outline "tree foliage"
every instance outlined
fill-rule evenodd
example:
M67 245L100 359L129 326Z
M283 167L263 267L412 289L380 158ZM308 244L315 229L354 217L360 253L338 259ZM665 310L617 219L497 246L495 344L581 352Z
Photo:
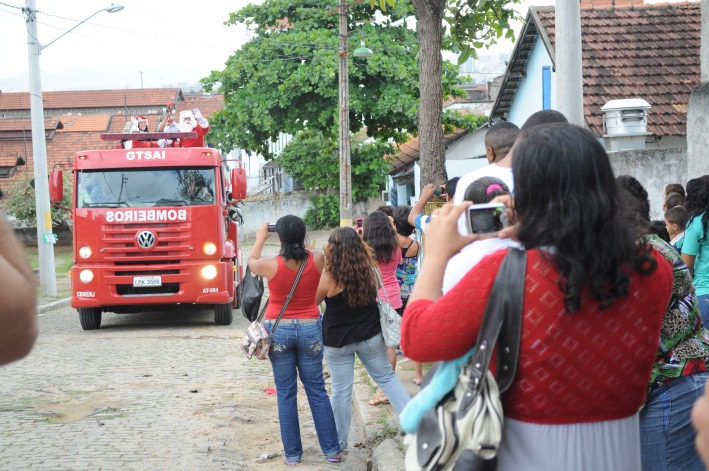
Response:
M4 190L4 197L0 202L0 206L11 216L15 218L19 221L26 222L33 226L36 222L36 203L35 191L31 184L33 177L32 172L24 171L14 177L10 186ZM64 172L63 177L63 199L59 204L65 207L71 207L72 185L70 172ZM54 225L64 224L68 214L67 210L51 207L51 216Z
M254 38L230 56L223 71L214 71L202 81L208 90L217 88L224 95L225 107L211 121L211 135L225 152L238 147L263 154L267 159L273 158L268 144L276 141L281 133L295 136L304 130L330 137L338 125L338 15L333 0L308 0L297 2L289 0L266 0L262 5L250 5L231 15L226 24L244 23L253 29ZM367 136L383 141L403 142L416 133L419 95L416 33L406 21L414 15L411 3L399 1L380 16L366 3L351 6L349 17L349 80L350 131L355 134L366 128ZM457 66L445 62L441 91L447 95L461 95L457 87ZM376 53L367 59L353 57L352 50L358 46L361 39Z
M511 24L513 20L520 20L513 8L514 4L519 4L521 0L448 0L443 18L449 26L449 33L455 47L462 52L459 58L459 64L463 63L470 57L478 58L476 50L496 44L498 39L502 38L509 39L514 39L514 31Z

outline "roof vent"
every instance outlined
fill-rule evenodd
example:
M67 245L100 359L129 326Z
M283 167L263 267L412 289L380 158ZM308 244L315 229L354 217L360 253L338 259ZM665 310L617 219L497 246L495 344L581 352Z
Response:
M614 152L628 150L640 150L645 148L645 138L652 133L647 132L647 113L651 106L648 102L642 99L621 99L608 101L602 108L603 114L603 128L607 151Z

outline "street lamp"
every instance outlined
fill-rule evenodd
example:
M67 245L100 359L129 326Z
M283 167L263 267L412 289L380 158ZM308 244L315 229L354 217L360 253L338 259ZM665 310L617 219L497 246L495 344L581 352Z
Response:
M121 5L112 5L97 11L45 45L39 44L37 29L35 0L26 0L26 6L22 9L27 25L27 32L29 67L31 122L36 204L37 236L40 282L41 291L43 295L53 297L57 295L54 252L53 247L54 242L50 208L43 103L41 84L41 71L39 61L40 54L47 47L99 13L104 11L114 13L123 9Z
M348 66L348 9L347 0L340 0L339 7L339 46L338 50L339 60L339 142L340 196L340 227L352 226L352 194L351 171L351 159L349 131L349 89ZM363 40L360 47L354 51L354 57L368 57L372 56L372 50L365 47Z

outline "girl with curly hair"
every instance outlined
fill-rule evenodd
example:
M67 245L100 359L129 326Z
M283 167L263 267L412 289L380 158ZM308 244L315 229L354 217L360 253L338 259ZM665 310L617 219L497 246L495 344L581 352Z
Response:
M324 356L329 368L332 382L332 404L340 449L346 449L351 420L355 352L371 376L387 396L398 413L402 411L410 397L389 363L385 344L381 332L378 307L376 301L377 292L374 262L370 249L352 227L343 227L335 230L330 237L325 252L325 264L316 295L316 302L325 301L326 308L323 320L323 340L325 347Z

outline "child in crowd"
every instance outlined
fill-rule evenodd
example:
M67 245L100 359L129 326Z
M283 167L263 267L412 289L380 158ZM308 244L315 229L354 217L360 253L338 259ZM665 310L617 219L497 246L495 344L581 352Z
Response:
M686 225L689 218L687 210L682 206L676 206L667 210L664 214L665 225L670 238L670 244L681 253L684 239Z
M676 206L684 206L685 200L683 196L679 193L673 192L666 195L663 207L663 211L666 211Z

